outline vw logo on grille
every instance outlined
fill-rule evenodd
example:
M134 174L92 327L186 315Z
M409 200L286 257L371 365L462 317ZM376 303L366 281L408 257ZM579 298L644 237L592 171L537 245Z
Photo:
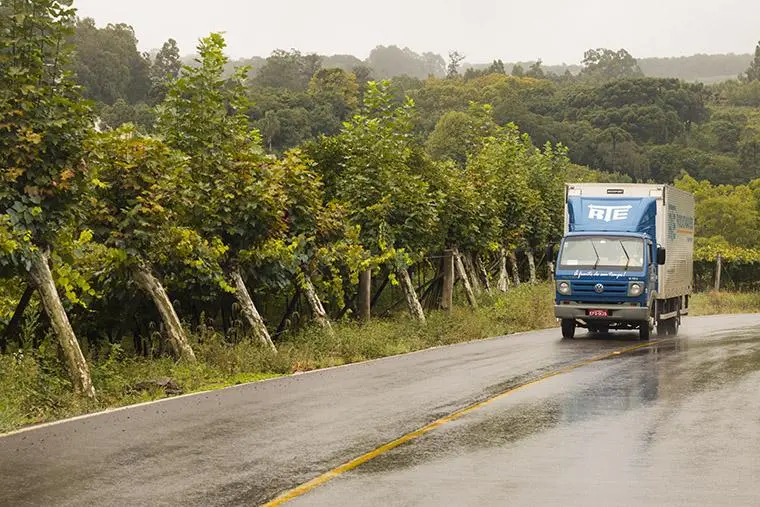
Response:
M596 293L600 293L600 294L604 292L604 285L600 283L599 283L595 285L594 289Z

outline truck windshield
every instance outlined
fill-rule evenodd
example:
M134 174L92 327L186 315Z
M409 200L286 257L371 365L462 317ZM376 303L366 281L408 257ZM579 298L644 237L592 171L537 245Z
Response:
M599 269L632 270L641 271L644 266L644 240L637 238L590 236L588 237L572 237L565 240L560 256L560 269Z

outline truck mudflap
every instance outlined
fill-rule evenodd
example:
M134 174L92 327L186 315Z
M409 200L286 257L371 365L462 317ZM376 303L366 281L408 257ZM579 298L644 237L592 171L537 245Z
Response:
M648 307L640 307L616 305L573 305L563 304L554 306L555 317L562 319L575 319L599 321L622 322L636 322L647 321L650 315L650 311Z

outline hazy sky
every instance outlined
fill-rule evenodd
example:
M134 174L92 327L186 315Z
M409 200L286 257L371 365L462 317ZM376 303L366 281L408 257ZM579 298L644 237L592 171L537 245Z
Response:
M545 63L579 63L585 50L592 47L625 48L636 57L688 55L698 53L750 53L760 37L760 0L390 0L368 1L356 0L74 0L80 16L94 17L99 27L109 23L123 22L134 26L142 50L157 48L169 37L177 39L183 54L192 53L198 38L214 31L225 31L229 55L235 58L249 56L267 56L276 48L331 54L349 53L364 59L377 44L407 46L417 52L432 51L446 56L451 49L465 55L468 62L478 63L500 58L505 61L531 60L541 57Z

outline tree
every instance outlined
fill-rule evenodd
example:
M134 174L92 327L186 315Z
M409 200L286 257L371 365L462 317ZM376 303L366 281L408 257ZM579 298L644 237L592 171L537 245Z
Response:
M465 56L456 51L450 51L449 54L449 62L447 68L447 74L446 74L449 79L459 76L459 68L462 61L464 60Z
M546 77L545 73L542 67L542 61L543 60L539 59L531 65L530 65L529 69L525 74L526 77L531 77L537 79L545 79Z
M539 251L548 244L560 241L563 235L564 201L565 182L567 177L566 172L569 161L567 157L567 150L563 145L553 146L547 142L541 151L530 147L526 152L527 179L530 189L537 192L540 202L531 213L532 217L528 222L525 234L525 240L529 262L531 281L535 283L536 275L534 256L535 251Z
M159 129L170 146L188 155L191 170L185 189L192 204L186 209L187 222L209 241L218 240L229 249L222 266L245 317L258 341L274 350L274 344L244 282L243 258L284 229L284 197L279 183L274 177L262 149L260 133L250 127L246 113L250 106L245 87L247 68L240 68L229 81L223 77L224 67L228 60L224 53L225 42L220 34L212 34L200 41L198 67L184 67L182 76L170 85L167 97L159 112Z
M374 80L374 76L373 69L368 66L360 64L352 67L351 71L354 75L357 83L362 93L366 89L367 83Z
M746 71L742 75L738 76L741 81L746 82L760 81L760 41L755 49L754 57L752 61Z
M189 244L203 244L193 231L180 229L175 225L177 217L175 204L178 196L176 189L181 187L183 178L187 178L187 161L183 154L171 150L160 141L139 135L132 127L128 126L118 130L95 136L88 144L88 161L92 167L95 205L91 220L97 239L107 246L118 250L123 268L130 273L139 287L151 296L161 316L175 356L186 361L195 361L195 356L166 290L155 272L155 265L162 256L167 256L167 238L185 236Z
M72 63L78 82L83 86L85 96L96 101L111 104L121 98L132 104L147 100L151 87L150 62L146 55L141 54L137 48L137 41L133 28L125 24L110 24L103 28L97 28L93 19L85 18L77 22L72 40L76 48L75 56Z
M162 102L166 96L167 88L167 84L178 77L182 66L181 62L179 49L175 40L170 38L163 45L154 58L150 71L150 78L151 82L150 97L152 103L155 104Z
M358 105L358 93L359 89L354 75L334 68L332 69L321 69L313 76L309 84L309 93L313 98L317 104L324 104L329 106L336 118L341 122L347 120Z
M265 144L270 151L280 153L299 145L310 138L316 133L323 132L333 132L339 128L340 122L328 104L321 104L321 107L315 107L314 99L308 94L303 92L293 92L282 89L266 89L254 88L249 93L252 103L248 111L254 127L260 130L264 138Z
M394 103L390 90L390 82L369 83L361 113L354 116L335 139L322 139L322 147L318 150L323 156L317 159L317 167L326 184L327 199L334 199L345 206L351 222L359 226L361 245L374 256L376 264L386 264L397 278L405 294L410 314L417 320L424 322L425 318L407 271L408 267L418 259L433 242L438 221L437 197L432 191L424 176L430 168L422 153L416 147L412 133L413 104L409 99L401 106Z
M133 105L129 104L123 99L119 99L112 105L101 105L98 116L101 123L101 128L106 128L115 129L126 123L130 123L136 126L143 132L150 132L153 130L155 121L155 112L151 107L144 103Z
M581 71L582 76L592 80L601 82L624 78L640 77L644 76L635 59L624 48L617 51L604 48L586 50L582 63L584 67Z
M95 396L89 370L65 311L50 270L50 251L58 232L74 218L76 204L80 200L87 169L82 162L82 144L92 124L92 114L84 102L70 72L66 70L71 58L71 49L66 42L75 19L75 11L67 7L67 3L54 0L29 0L21 2L0 1L0 181L0 209L5 210L7 224L24 240L10 257L11 262L25 269L32 284L36 287L65 357L71 381L76 390L89 397Z
M472 102L467 112L451 111L444 114L439 120L435 128L426 141L426 147L429 154L436 160L451 160L463 168L469 156L478 153L488 138L496 133L498 127L492 118L490 106L482 106Z
M363 65L363 62L358 58L352 55L344 54L335 54L337 55L323 56L321 58L321 68L337 68L350 73L354 67Z
M515 250L524 246L531 226L537 218L541 208L541 193L536 189L531 187L530 173L533 169L529 160L535 150L527 135L521 135L515 124L509 124L487 142L482 150L468 162L468 171L481 175L485 189L479 193L490 191L497 208L492 213L498 218L499 229L492 248L498 248L502 257L508 254L512 259L515 283L520 283L516 268Z
M317 325L331 330L329 319L318 293L317 285L329 295L342 302L346 299L343 289L344 283L357 279L359 269L366 269L366 254L358 240L358 228L350 224L344 207L334 202L326 202L322 180L313 169L313 162L298 150L292 150L283 155L271 168L284 189L287 229L264 248L270 258L261 260L275 265L275 271L287 273L287 282L294 281L298 289L305 295Z
M306 91L312 78L321 69L321 58L315 54L303 55L300 51L294 50L289 51L281 50L275 50L267 60L265 65L260 69L251 82L258 87L282 88L292 91Z
M706 181L698 181L689 176L685 176L676 181L676 186L694 194L696 203L696 236L706 238L723 237L729 244L749 248L756 248L760 243L760 215L758 211L758 203L752 189L749 185L727 186L715 186Z
M381 45L374 48L370 53L365 63L373 70L374 75L378 78L386 79L401 75L406 75L422 79L432 76L442 77L446 72L445 62L440 55L430 53L418 54L408 48L400 48L394 45L386 46Z

